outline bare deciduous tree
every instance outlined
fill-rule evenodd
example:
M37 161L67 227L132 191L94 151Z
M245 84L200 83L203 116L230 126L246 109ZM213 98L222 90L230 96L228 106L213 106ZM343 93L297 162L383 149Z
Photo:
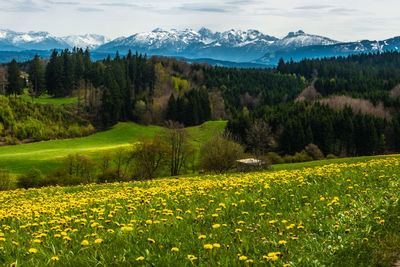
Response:
M168 121L165 124L166 128L162 134L161 137L164 142L166 142L168 154L168 160L170 172L171 176L175 176L180 174L181 170L189 166L189 160L193 158L194 150L192 146L189 142L189 135L183 127L183 125L176 122Z
M258 120L253 123L250 129L246 130L246 142L249 149L257 158L265 154L275 147L276 143L275 139L273 136L270 126L263 120Z

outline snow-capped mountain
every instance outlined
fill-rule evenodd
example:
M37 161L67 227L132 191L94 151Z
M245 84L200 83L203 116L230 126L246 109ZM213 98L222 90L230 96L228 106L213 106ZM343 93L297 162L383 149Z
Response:
M31 32L25 33L17 32L9 30L0 30L0 50L7 51L38 50L45 50L57 48L64 48L69 46L61 39L50 34L46 32Z
M77 47L85 49L85 48L94 49L112 40L104 36L95 34L87 34L85 35L74 35L63 37L60 38L65 42L71 47Z
M384 51L400 50L400 36L382 41L360 41L343 43L323 36L308 34L300 30L296 32L291 32L285 37L280 39L263 33L257 30L230 30L222 32L215 32L206 28L202 28L198 31L190 29L179 30L175 29L167 30L158 28L149 32L136 33L128 37L120 37L111 41L104 36L92 34L56 37L47 32L33 32L23 33L0 29L0 52L0 62L7 61L10 57L14 56L20 60L29 60L36 53L46 57L51 49L61 49L77 47L90 48L94 59L100 59L105 57L109 54L115 54L117 50L123 55L129 50L149 55L173 56L194 61L198 59L205 61L229 65L227 61L243 63L250 62L257 64L264 64L269 66L276 65L281 57L287 61L291 59L296 61L306 58L312 58L336 56L345 56L351 54ZM3 53L7 57L1 57Z
M330 45L334 44L339 43L339 42L326 37L315 35L308 34L301 30L300 30L296 32L291 32L285 37L277 41L272 45L278 50L283 49L290 49L308 46L319 45Z
M84 48L88 47L93 49L110 40L105 37L98 35L90 34L79 36L56 37L47 32L29 32L25 33L8 30L4 30L0 29L0 51L12 51L35 50L40 50L63 49L67 48L80 47Z
M324 45L325 44L307 46L282 49L266 53L266 54L255 62L270 65L276 65L280 58L282 58L286 61L292 60L297 61L307 58L315 58L343 56L347 56L351 54L368 53L372 53L388 51L400 51L400 37L396 37L381 41L373 41L365 40L353 42L339 43Z
M158 28L150 32L137 33L126 38L119 38L101 46L96 50L103 52L114 52L117 50L125 54L129 49L151 55L180 56L191 58L206 57L213 58L219 60L248 61L266 53L267 47L278 39L255 30L249 30L245 31L237 30L232 30L224 32L213 32L209 29L203 28L197 31L191 29L179 30L174 29L170 30L163 30Z

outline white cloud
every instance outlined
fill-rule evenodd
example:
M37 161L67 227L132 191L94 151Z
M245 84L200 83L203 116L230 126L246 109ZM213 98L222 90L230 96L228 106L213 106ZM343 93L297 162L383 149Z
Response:
M0 0L0 24L4 28L8 28L19 31L40 30L48 31L58 35L92 33L104 34L113 37L130 35L136 32L149 31L158 27L166 29L173 28L191 28L198 29L203 26L220 31L233 28L240 29L256 28L267 34L282 37L290 31L295 31L301 28L307 32L322 35L327 35L331 38L346 41L358 39L383 39L400 35L400 21L397 14L400 9L400 2L396 0L355 0L351 1L345 0L281 0L277 1L267 0L155 0L87 0L83 1L73 0ZM23 21L17 13L23 13Z

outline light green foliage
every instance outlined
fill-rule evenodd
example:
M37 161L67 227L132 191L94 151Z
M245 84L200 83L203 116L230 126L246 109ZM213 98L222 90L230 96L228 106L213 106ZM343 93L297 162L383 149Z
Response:
M22 99L18 98L0 96L0 123L2 124L0 128L0 144L13 144L26 141L37 141L53 139L80 137L88 135L94 132L94 128L90 123L75 116L61 107L56 107L49 105L33 104Z
M175 92L179 93L183 93L182 94L190 90L190 82L186 81L188 80L180 79L179 77L175 77L173 76L171 77L174 84L174 88Z

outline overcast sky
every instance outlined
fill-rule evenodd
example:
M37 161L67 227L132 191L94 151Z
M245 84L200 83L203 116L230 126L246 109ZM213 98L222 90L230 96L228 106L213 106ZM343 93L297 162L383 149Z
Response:
M282 38L290 31L296 31L301 29L308 33L323 35L341 41L368 39L372 40L389 38L400 35L400 21L399 16L400 0L268 0L264 1L252 0L175 0L171 1L165 0L89 0L85 1L71 0L0 0L0 28L18 31L47 31L57 36L91 33L101 34L113 38L121 36L128 36L137 32L150 31L155 28L169 29L174 28L179 29L190 28L197 30L204 26L216 31L222 31L230 29L257 29L267 34Z

